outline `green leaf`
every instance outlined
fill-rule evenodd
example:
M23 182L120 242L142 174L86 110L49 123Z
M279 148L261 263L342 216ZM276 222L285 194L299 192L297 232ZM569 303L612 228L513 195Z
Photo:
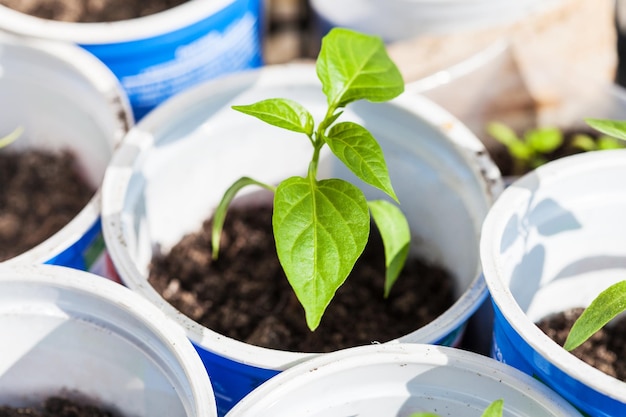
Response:
M503 414L504 402L501 398L491 403L484 411L482 415L482 417L502 417Z
M566 350L570 351L579 346L616 316L626 310L626 280L612 285L597 296L592 302L583 312L581 316L577 319L569 333L564 346Z
M273 227L278 257L290 283L305 312L307 324L312 331L316 329L326 308L337 290L348 276L365 247L369 236L369 224L370 220L367 202L362 192L355 186L345 181L337 179L330 179L317 182L302 177L291 177L278 185L274 200Z
M491 122L487 124L486 129L487 133L499 142L508 147L512 144L522 142L513 129L506 125L500 122Z
M333 28L322 40L320 52L316 64L317 74L322 83L323 91L327 98L329 106L333 110L346 105L357 100L364 99L373 102L383 102L394 98L404 91L404 81L400 72L393 61L389 57L381 38L360 33L342 28Z
M622 140L626 140L626 121L615 120L601 119L587 118L585 120L587 124L600 132L605 134Z
M538 152L543 154L553 152L563 144L563 136L561 131L557 128L545 127L541 128L535 129L528 131L525 135L525 141L534 149Z
M17 128L7 135L1 138L0 139L0 148L7 146L12 143L20 137L24 130L22 127L17 127Z
M390 180L388 171L383 152L381 148L376 140L367 129L355 123L349 122L344 122L336 125L331 128L327 137L326 141L334 155L338 157L355 175L363 181L383 191L397 201L397 199Z
M405 264L409 251L409 247L411 238L409 225L407 220L403 213L396 205L384 200L375 200L368 203L373 218L381 234L384 246L386 267L386 273L384 289L384 297L388 297L391 289L398 277Z
M274 192L275 187L265 184L248 177L242 177L229 187L224 194L213 215L212 234L212 255L213 259L218 259L221 235L228 207L238 192L243 188L250 185L257 185Z
M243 113L253 116L269 124L286 129L311 136L314 128L314 120L312 116L303 106L296 102L289 99L274 98L260 101L250 105L242 105L232 106L232 108Z

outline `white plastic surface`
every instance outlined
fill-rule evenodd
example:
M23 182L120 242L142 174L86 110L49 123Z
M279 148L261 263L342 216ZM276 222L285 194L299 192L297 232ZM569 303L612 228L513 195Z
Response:
M86 272L50 265L27 266L0 267L0 347L0 405L23 406L39 405L46 396L66 393L83 397L100 405L118 410L126 417L215 417L216 407L211 384L199 357L183 332L151 304L123 286Z

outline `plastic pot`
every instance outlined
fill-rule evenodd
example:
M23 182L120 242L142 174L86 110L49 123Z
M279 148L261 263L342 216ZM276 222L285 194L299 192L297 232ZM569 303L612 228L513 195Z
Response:
M61 395L91 402L95 405L116 410L126 417L152 417L161 416L216 417L215 399L209 378L195 350L182 331L151 303L124 287L86 272L64 267L47 265L25 266L0 266L0 343L3 347L0 359L0 404L15 407L38 407L48 396Z
M149 16L116 22L90 23L63 22L37 18L0 5L0 29L20 35L72 43L80 45L104 62L120 80L129 97L137 120L165 99L199 82L229 73L260 66L262 62L262 48L261 41L263 13L261 0L194 0Z
M268 97L287 97L302 102L317 118L325 109L326 101L313 65L302 64L267 67L204 84L169 101L140 122L128 136L108 167L103 185L103 225L106 242L115 268L123 283L151 300L183 326L200 353L214 382L220 412L226 411L252 389L272 376L314 354L273 350L249 345L223 336L187 318L166 302L147 282L147 268L156 246L166 251L187 233L197 230L214 208L225 190L234 180L246 175L267 183L274 183L291 175L304 174L310 157L310 144L305 140L294 140L291 135L232 110L231 104L251 103ZM502 188L501 177L479 141L449 114L429 101L413 95L404 95L392 102L383 104L355 103L346 109L342 120L360 121L377 137L386 155L392 181L414 234L415 252L448 269L455 279L456 303L435 321L399 339L406 342L458 344L468 320L487 295L478 260L479 229L488 209ZM359 183L328 154L320 163L320 175L337 176ZM369 198L373 197L371 188L363 188Z
M492 356L525 372L544 382L584 412L594 416L617 416L626 414L626 384L594 368L566 351L546 335L534 324L545 317L574 307L585 307L605 288L623 278L626 271L626 226L623 220L626 201L621 180L626 173L626 149L585 153L553 161L522 177L505 190L486 217L481 238L481 258L485 277L493 302L495 313Z
M378 35L389 42L404 40L423 35L439 35L459 32L478 31L510 24L555 4L560 0L545 2L534 0L525 0L506 5L496 0L452 0L444 1L422 0L390 0L386 1L368 0L345 0L338 4L330 0L311 0L311 4L322 33L332 27L347 27L360 31Z
M0 80L0 135L6 135L20 125L24 130L23 135L10 146L11 150L23 148L36 148L50 150L69 149L76 155L82 175L96 191L95 195L73 220L45 241L25 252L4 262L11 264L52 263L96 272L102 269L104 247L100 221L100 184L113 151L133 124L133 118L127 96L116 78L108 68L90 54L77 46L60 44L39 40L29 40L0 33L0 65L2 69Z
M503 399L505 416L530 417L580 416L572 406L544 385L519 371L482 355L448 347L417 344L384 344L351 348L317 357L293 367L263 384L242 400L228 413L226 417L251 417L314 416L323 417L360 416L364 417L407 416L415 412L429 412L444 416L479 416L492 401Z

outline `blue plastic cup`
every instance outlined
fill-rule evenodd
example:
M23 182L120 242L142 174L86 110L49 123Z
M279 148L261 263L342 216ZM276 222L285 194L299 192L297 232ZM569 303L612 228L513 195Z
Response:
M136 121L166 99L200 82L226 74L262 65L262 0L194 0L156 14L130 20L101 23L76 23L44 20L0 6L0 28L17 34L74 43L80 45L104 62L118 78L126 91L131 103Z

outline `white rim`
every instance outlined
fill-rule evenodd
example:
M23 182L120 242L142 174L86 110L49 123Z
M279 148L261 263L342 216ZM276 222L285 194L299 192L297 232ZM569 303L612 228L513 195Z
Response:
M264 405L276 403L286 400L291 390L297 390L311 381L344 372L362 366L374 364L386 364L411 363L453 367L458 370L460 379L466 373L483 376L487 379L497 380L508 390L526 395L544 406L545 410L562 415L578 415L572 406L545 386L527 375L511 367L484 356L454 348L421 344L385 344L363 346L341 350L317 357L293 367L272 378L246 396L229 412L228 416L252 415L251 412L264 410ZM472 391L472 387L468 387L468 396ZM352 398L345 398L347 403ZM457 401L452 397L450 401Z
M197 353L180 328L149 302L123 286L113 282L86 272L64 267L49 265L16 265L16 266L0 266L0 282L30 282L50 287L63 288L84 292L108 302L140 319L142 323L171 353L180 364L188 383L197 417L204 416L208 417L216 415L215 400L211 385L205 374L193 372L194 369L205 369Z
M2 29L18 34L50 39L73 42L84 45L97 44L104 44L144 39L179 29L196 22L230 4L236 0L193 0L162 12L139 18L124 21L97 23L76 23L55 21L38 18L16 11L5 6L0 6L0 18Z
M497 237L502 236L510 206L518 207L528 200L528 190L536 180L537 173L553 171L555 176L542 176L542 185L549 186L558 181L560 177L567 176L574 172L579 175L582 170L600 170L611 165L623 165L626 160L626 150L613 150L611 151L590 152L567 157L551 162L520 178L511 186L506 189L492 207L483 224L482 235L488 237L480 240L480 250L485 279L493 300L507 321L523 339L541 355L552 363L564 373L577 380L582 381L593 389L619 401L626 403L626 383L604 373L567 352L538 328L520 308L508 287L500 277L501 266L497 257L491 255L498 253L500 241Z
M207 96L207 92L214 94L216 88L226 90L246 84L247 79L264 74L256 83L264 83L266 73L269 84L284 78L286 73L298 82L305 84L311 82L311 66L306 64L288 64L247 71L220 79L219 84L212 82L206 83L171 99L141 120L141 129L132 129L125 139L124 145L115 154L106 172L102 187L104 199L102 204L103 230L109 253L126 285L141 293L172 317L186 330L190 339L200 346L210 346L211 350L225 357L247 364L259 367L283 370L304 359L318 354L282 351L250 345L219 334L193 321L177 310L161 297L137 268L125 248L121 216L129 179L132 175L135 161L141 150L152 146L152 137L141 131L155 131L171 115L188 109L189 104ZM435 341L451 332L478 308L487 295L486 284L478 272L470 286L448 311L431 323L416 331L399 339L404 342ZM464 126L441 108L420 96L407 96L394 100L395 105L415 114L428 114L435 126L448 132L452 141L465 151L465 156L478 154L486 155L482 143ZM473 160L477 174L486 176L486 198L494 200L502 187L498 171L490 160L484 161L484 166ZM272 72L279 76L271 76Z

